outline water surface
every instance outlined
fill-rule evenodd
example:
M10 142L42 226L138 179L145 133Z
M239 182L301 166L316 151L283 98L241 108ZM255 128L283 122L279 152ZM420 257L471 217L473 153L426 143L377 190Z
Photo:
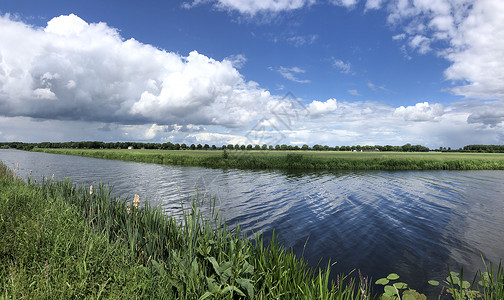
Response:
M334 274L350 271L355 268L375 279L397 272L410 286L437 298L438 289L430 288L426 282L431 279L443 280L446 276L447 268L458 270L463 266L466 273L472 274L482 266L480 254L489 262L497 264L504 255L504 171L343 171L293 172L265 170L228 170L173 166L107 160L11 150L0 150L0 160L13 170L19 162L19 176L26 179L32 169L34 177L72 178L75 183L87 185L103 182L112 185L114 195L124 197L138 194L155 206L159 205L168 214L180 215L180 204L190 202L189 197L197 191L217 196L217 207L231 226L238 224L250 236L252 232L263 232L267 240L274 230L280 241L314 266L320 262L324 268L330 260Z

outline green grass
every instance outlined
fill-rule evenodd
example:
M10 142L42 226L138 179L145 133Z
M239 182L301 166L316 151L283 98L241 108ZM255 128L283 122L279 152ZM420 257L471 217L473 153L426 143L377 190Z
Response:
M307 263L273 241L265 246L261 236L257 235L254 242L241 237L239 230L229 231L216 212L210 211L205 217L199 208L209 203L208 199L195 197L186 209L182 220L176 220L147 205L139 208L131 207L129 213L127 203L119 199L112 199L108 190L102 186L94 189L92 196L85 187L77 187L68 180L55 182L48 180L38 183L25 184L22 180L15 178L4 166L0 165L0 295L0 299L68 299L72 298L151 299L369 299L371 292L367 282L341 275L337 283L329 282L329 268L317 269L309 268Z
M435 152L426 153L406 152L364 152L360 153L346 152L316 151L255 151L229 150L225 152L220 150L215 151L209 150L116 150L106 149L102 150L66 149L35 149L33 151L108 159L175 165L209 167L218 168L257 169L288 169L311 170L504 170L504 153L459 153L449 152L445 153Z

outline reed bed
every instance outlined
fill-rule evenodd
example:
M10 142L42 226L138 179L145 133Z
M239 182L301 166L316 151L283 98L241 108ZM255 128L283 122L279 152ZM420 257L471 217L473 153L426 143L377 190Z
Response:
M361 153L321 151L276 151L208 150L120 150L104 149L100 150L90 149L36 149L32 151L107 159L163 164L189 166L198 166L216 168L259 169L321 170L504 170L504 154L498 153L429 153L395 152Z
M309 268L302 258L297 258L273 239L270 243L264 244L262 236L256 234L254 242L242 237L239 229L229 230L216 211L210 208L204 216L200 208L211 203L207 196L194 196L180 220L164 215L159 208L151 208L147 202L140 204L137 196L127 210L129 201L111 198L110 190L102 185L93 188L77 187L69 180L58 181L44 180L38 183L31 181L27 184L16 177L2 165L0 169L0 257L2 261L0 267L1 299L70 298L225 299L368 299L372 296L368 282L341 274L337 283L331 283L329 268Z

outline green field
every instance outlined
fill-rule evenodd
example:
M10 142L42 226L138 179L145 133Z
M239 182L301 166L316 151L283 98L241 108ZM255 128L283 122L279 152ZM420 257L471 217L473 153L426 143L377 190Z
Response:
M253 150L249 151L235 150L152 150L68 149L40 149L36 148L32 151L109 159L186 166L198 166L216 168L258 169L287 169L310 170L504 170L504 153L471 153L449 152L350 152L328 151L271 151Z

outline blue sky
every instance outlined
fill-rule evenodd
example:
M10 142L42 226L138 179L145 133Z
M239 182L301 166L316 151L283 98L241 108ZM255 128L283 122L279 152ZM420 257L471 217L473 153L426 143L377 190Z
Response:
M385 145L420 144L435 148L442 146L459 147L473 143L504 144L504 61L504 3L487 0L366 0L211 0L134 2L130 1L22 1L4 0L0 5L0 86L0 141L22 141L29 142L83 140L205 143L212 144L270 144Z

